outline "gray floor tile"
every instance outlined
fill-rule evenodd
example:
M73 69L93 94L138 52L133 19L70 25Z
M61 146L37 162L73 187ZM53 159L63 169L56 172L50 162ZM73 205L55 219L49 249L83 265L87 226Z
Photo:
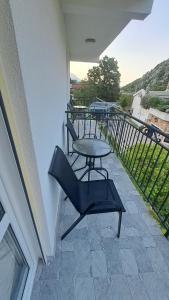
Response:
M122 265L124 273L124 274L129 275L137 275L138 273L138 269L135 257L133 251L129 249L121 249L120 252L121 259L122 261Z
M154 248L149 248L147 249L150 260L151 260L152 266L155 272L167 272L168 270L167 266L161 253L159 250L160 249Z
M143 281L144 287L145 287L150 300L168 300L169 298L169 288L163 280L160 280L160 278L157 273L145 273L141 275L141 277Z
M70 278L74 277L75 273L75 269L76 261L74 252L62 252L61 256L60 273L59 272L60 278Z
M113 298L111 285L111 281L108 277L106 278L100 278L94 279L94 283L95 293L96 300L101 300L105 299L108 300L112 300Z
M132 300L132 298L130 290L128 286L127 281L124 275L114 275L109 278L103 279L95 279L94 282L96 298L96 300L103 300L101 299L110 300Z
M139 276L128 276L127 279L128 283L133 299L134 300L149 300L147 293L142 281Z
M75 300L95 300L95 296L94 289L93 279L91 278L76 278L75 281Z
M56 280L51 279L49 280L45 280L40 282L40 289L39 298L36 299L38 300L58 300L57 290L58 288L58 281Z
M112 299L115 300L132 300L132 298L130 290L128 286L126 277L123 275L112 275L111 278L112 296L113 296Z
M74 300L75 298L75 297L74 280L69 278L67 279L66 280L61 278L61 279L57 281L56 285L57 293L57 300Z
M98 277L103 277L103 278L107 276L107 269L105 253L101 250L95 250L97 251L92 251L91 254L91 260L92 272L92 276L97 278Z
M98 229L96 228L91 228L89 231L88 236L89 234L89 239L90 249L93 250L102 250L102 241L100 233Z
M142 247L138 248L136 248L133 250L137 264L139 274L140 273L149 272L153 272L153 269L150 257L149 256L147 250L148 252L148 250Z
M121 259L120 254L118 241L117 243L115 239L114 242L112 239L108 238L106 239L104 239L103 242L104 251L106 256L107 268L109 275L116 274L122 274L123 272Z
M142 238L144 247L148 248L151 247L156 247L156 243L153 237L149 236L150 237L144 237Z
M126 201L125 206L128 212L132 214L137 214L138 212L138 208L135 202L133 201Z
M74 251L74 247L73 242L64 240L61 242L61 251L72 251L70 252Z
M61 262L61 254L60 254L56 257L48 258L48 261L46 265L43 265L41 273L39 279L41 280L58 279L59 277L59 273Z
M74 264L75 272L75 277L90 277L91 275L91 257L90 246L88 242L87 244L85 240L77 240L74 246L75 250L74 252L75 254L75 266Z
M85 226L84 228L76 229L76 228L72 230L69 234L65 239L67 241L74 241L80 239L88 241L88 230Z

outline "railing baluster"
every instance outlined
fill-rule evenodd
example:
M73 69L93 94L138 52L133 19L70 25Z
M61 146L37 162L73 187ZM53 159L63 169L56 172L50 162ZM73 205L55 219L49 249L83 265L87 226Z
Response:
M131 148L130 154L128 160L128 169L130 170L131 165L132 161L132 158L134 154L134 152L135 146L134 149L133 148L132 150L133 146L137 132L137 129L134 128L133 131L135 131L133 134L133 138L132 139L130 148Z
M159 214L162 209L165 205L166 204L169 197L169 192L168 192L163 202L159 208L157 212Z
M125 160L127 148L127 144L130 128L131 128L129 123L127 121L127 127L124 138L124 144L122 158L123 162Z
M160 189L157 194L153 202L152 203L153 207L154 206L156 201L161 193L166 184L169 177L169 172L168 172L165 177L163 182L160 187ZM150 197L147 199L150 200Z
M131 138L133 134L134 127L131 125L130 126L130 130L131 128L129 135L129 142L127 148L126 159L125 164L127 168L128 162L128 161L130 154L131 150L130 149L130 144Z
M126 126L127 128L126 123L125 116L123 120L123 124L122 127L123 125L121 139L121 143L120 148L121 146L120 156L122 156L123 152L125 139L126 133Z
M147 142L147 136L146 136L142 149L140 157L140 160L138 162L134 176L135 176L135 179L138 183L138 179L140 175L140 172L137 179L136 176L137 178L137 172L141 162L141 159L144 152L145 146ZM140 171L141 173L142 168L141 166ZM144 165L142 164L140 165L142 166ZM143 138L144 140L144 137Z
M152 167L151 172L148 178L146 186L144 189L144 194L146 192L150 178L151 178L155 169L159 158L163 149L161 148L159 153L154 164L153 169Z
M150 150L152 144L152 140L150 140L146 153L145 157L143 161L143 166L145 164L147 156ZM151 157L150 158L146 169L148 169L149 168L153 157L155 152L156 147L154 147L152 153ZM141 180L140 185L142 186L143 183L146 176L146 172L145 171Z
M134 154L135 152L135 158L133 153L133 157L133 159L134 157L132 165L131 168L132 166L131 173L132 175L133 171L137 157L137 155L139 151L139 147L141 143L140 141L139 145L138 147L138 142L140 137L140 133L141 134L139 130L138 132L137 139L135 145L135 147L133 151ZM137 152L136 150L137 148ZM143 136L142 137L143 139Z
M155 186L156 186L157 182L158 181L162 171L167 160L169 155L169 153L167 153L165 159L163 161L163 163L162 163L157 176L153 185L147 197L149 199L152 193Z
M121 130L120 134L119 145L119 149L118 150L120 155L121 151L121 145L123 137L124 132L125 120L125 116L122 120Z

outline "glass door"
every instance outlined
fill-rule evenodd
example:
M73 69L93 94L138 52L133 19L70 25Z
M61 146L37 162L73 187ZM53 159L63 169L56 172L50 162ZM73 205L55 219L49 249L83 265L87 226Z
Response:
M22 299L22 297L27 278L29 270L29 267L21 248L16 237L7 215L0 201L0 299L7 300L18 300Z

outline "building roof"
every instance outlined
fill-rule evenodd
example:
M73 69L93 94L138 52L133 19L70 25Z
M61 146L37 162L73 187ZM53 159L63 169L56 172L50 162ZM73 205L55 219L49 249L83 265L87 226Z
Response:
M81 87L81 83L72 83L71 85L70 83L70 88L73 89L80 89Z
M77 61L98 62L99 56L119 34L131 20L144 20L151 12L153 0L104 0L61 0L61 4L64 16L64 23L65 21L70 60Z
M145 94L149 95L147 96L156 97L169 99L169 89L167 89L164 91L147 91L146 93L146 90L142 89L138 91L134 94L132 95L135 96L139 94L143 96Z

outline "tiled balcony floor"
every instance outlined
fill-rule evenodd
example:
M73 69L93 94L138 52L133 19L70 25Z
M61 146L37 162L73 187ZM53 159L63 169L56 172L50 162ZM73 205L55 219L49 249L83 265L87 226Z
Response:
M114 213L90 216L85 218L61 243L60 238L61 233L72 223L77 216L76 212L68 200L62 202L61 207L58 237L56 243L56 254L54 258L50 258L47 266L39 266L36 277L31 300L136 300L165 300L169 299L169 243L162 235L156 223L149 214L141 197L136 190L115 154L111 154L103 160L103 164L109 171L110 176L114 181L127 212L123 214L121 233L120 239L116 238L118 216ZM79 158L77 167L83 163ZM94 173L93 178L100 177Z

